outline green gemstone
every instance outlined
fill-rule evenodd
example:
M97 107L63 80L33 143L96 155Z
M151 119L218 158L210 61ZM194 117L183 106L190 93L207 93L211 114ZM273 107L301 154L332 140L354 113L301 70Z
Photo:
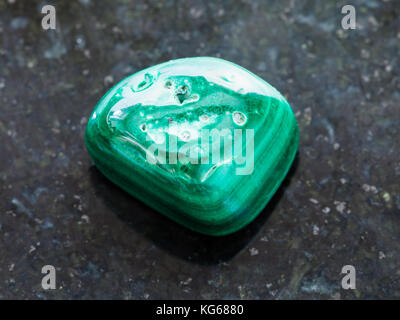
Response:
M105 94L95 108L88 122L85 139L87 148L98 169L109 179L132 195L177 222L193 230L210 235L222 235L234 232L251 222L267 204L288 172L297 151L299 136L297 122L287 101L276 89L246 69L225 60L207 57L198 57L174 60L145 69L124 79Z

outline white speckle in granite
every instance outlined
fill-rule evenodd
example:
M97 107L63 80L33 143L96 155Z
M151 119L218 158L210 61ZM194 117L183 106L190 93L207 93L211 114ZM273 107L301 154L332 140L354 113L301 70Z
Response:
M91 57L91 55L90 50L86 49L83 51L85 57L88 59L92 58Z
M203 14L204 13L203 9L194 7L192 7L189 12L191 16L195 19L196 19L200 18Z
M322 210L323 213L328 214L330 212L330 208L328 207L324 207Z
M385 191L386 192L383 192L382 196L385 202L389 202L391 201L391 197L389 193Z
M378 192L377 188L374 186L366 184L364 184L363 183L362 188L365 192L373 192L371 193L377 194Z
M318 200L314 199L315 198L311 198L308 200L314 204L318 204L319 203Z
M188 285L192 282L192 278L188 277L190 278L185 279L187 280L180 281L180 284L183 285Z
M318 226L317 225L313 225L313 235L318 235L319 234L319 230L320 230Z
M29 60L27 63L27 67L30 69L34 68L35 64L36 63L32 60Z
M380 260L385 258L387 256L381 251L379 251L379 258Z
M339 149L340 148L340 144L339 143L335 143L334 142L333 147L335 151Z
M249 251L251 256L254 256L259 254L259 253L258 249L254 248L250 248Z
M370 78L369 75L362 75L362 80L366 83L370 82Z
M114 81L114 79L112 75L108 75L104 77L104 85L107 86L113 83Z
M16 198L13 198L11 202L15 205L18 211L25 214L29 217L32 217L33 215L31 211L27 208L26 208L24 204Z
M85 39L83 35L79 35L75 38L76 46L77 48L82 50L83 49L85 48L86 43Z
M85 125L86 124L88 120L87 117L82 117L80 121L81 126L82 125Z
M312 120L312 109L310 107L306 107L304 111L304 115L305 125L310 125Z
M386 72L390 73L393 69L392 64L391 66L390 64L386 66L385 69Z
M338 201L334 201L335 207L336 205L336 209L339 213L343 214L346 208L346 203L344 202Z

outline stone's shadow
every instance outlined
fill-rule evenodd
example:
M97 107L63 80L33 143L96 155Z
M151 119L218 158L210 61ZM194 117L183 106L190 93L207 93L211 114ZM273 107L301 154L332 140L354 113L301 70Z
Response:
M267 205L257 218L244 228L232 234L224 236L216 237L204 235L190 230L182 226L156 211L130 195L107 179L95 166L90 167L90 173L91 181L97 197L102 199L108 208L122 220L132 227L136 232L148 238L157 246L178 257L197 264L206 265L211 265L229 261L231 259L245 247L260 230L279 202L297 169L299 162L299 154L297 153L291 168L283 182L275 194Z

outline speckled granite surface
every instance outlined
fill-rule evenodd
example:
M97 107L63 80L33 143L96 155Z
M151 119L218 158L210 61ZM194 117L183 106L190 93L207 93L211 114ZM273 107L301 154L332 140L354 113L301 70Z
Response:
M56 31L42 31L40 10L45 1L0 0L0 298L37 299L129 299L182 298L285 299L325 298L330 299L400 298L400 54L400 3L396 1L356 1L358 30L343 31L340 26L342 1L200 1L55 1L58 27ZM241 232L222 238L211 238L190 232L143 205L107 181L91 163L83 141L86 122L96 102L113 83L138 70L167 60L185 56L216 56L235 62L256 73L280 90L292 104L300 126L300 151L294 167L273 200L257 220ZM46 291L41 288L41 267L46 264L55 265L57 272L57 290ZM341 290L341 268L347 264L354 265L357 271L357 290Z

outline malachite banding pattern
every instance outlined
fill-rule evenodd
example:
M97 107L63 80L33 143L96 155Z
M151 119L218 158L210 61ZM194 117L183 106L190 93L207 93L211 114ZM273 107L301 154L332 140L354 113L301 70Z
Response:
M262 211L285 177L297 152L299 136L297 123L290 106L286 100L276 89L260 78L242 67L224 60L210 57L198 57L173 60L143 70L128 77L117 84L105 94L96 106L88 122L85 137L87 149L99 170L108 178L133 196L179 223L191 229L205 234L218 236L235 232L249 223Z

